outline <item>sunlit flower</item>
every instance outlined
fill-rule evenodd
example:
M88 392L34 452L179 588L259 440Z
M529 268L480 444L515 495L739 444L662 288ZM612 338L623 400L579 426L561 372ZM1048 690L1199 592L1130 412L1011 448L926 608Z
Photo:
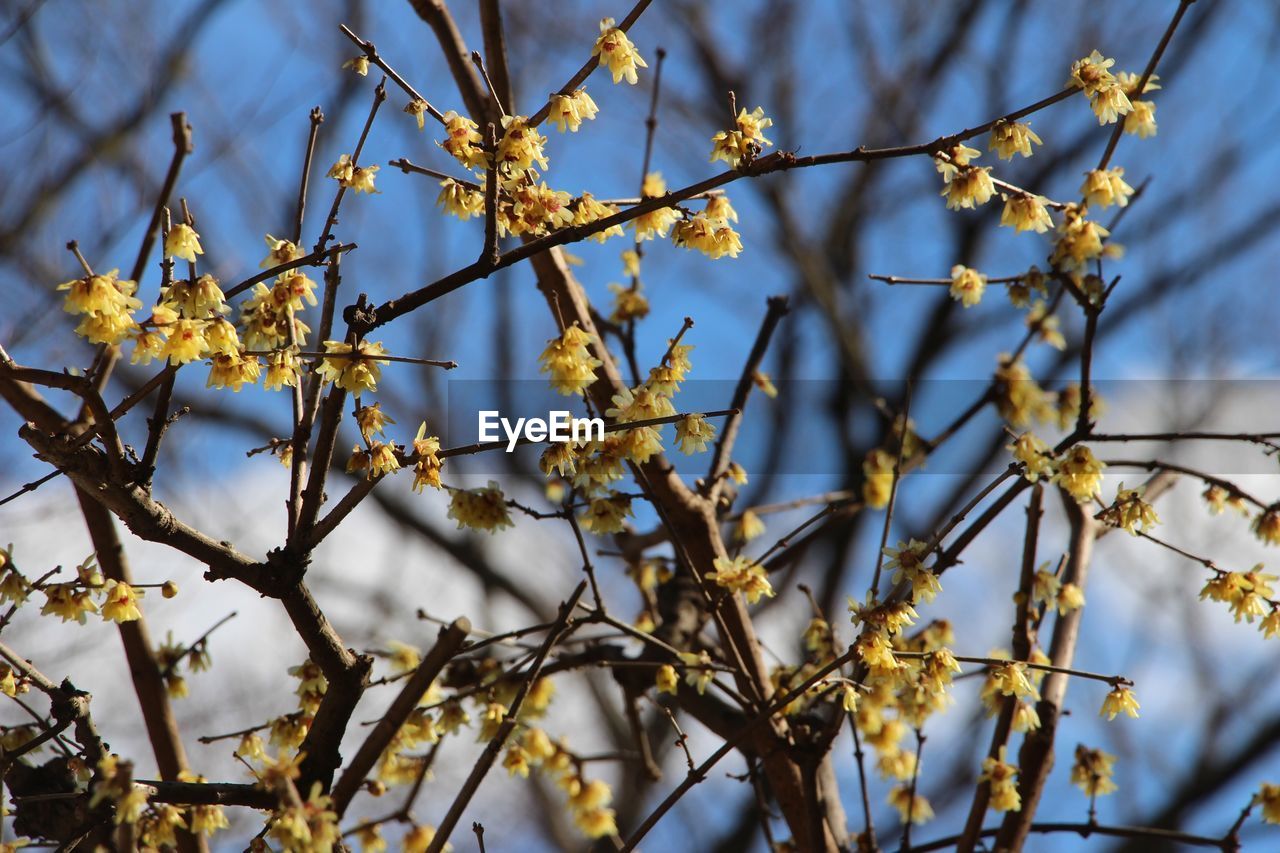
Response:
M1113 781L1115 756L1100 749L1090 749L1079 743L1075 751L1075 760L1071 773L1071 782L1091 798L1112 793L1118 789Z
M603 18L600 23L601 34L596 41L592 51L592 56L598 56L600 67L609 67L615 85L625 78L628 83L634 85L638 82L637 69L648 67L626 34L616 26L614 18Z
M534 128L529 127L527 116L504 116L501 121L504 132L498 143L497 158L508 174L526 171L536 162L541 169L546 169L549 164L542 150L547 139Z
M355 394L375 391L380 375L380 365L387 365L389 361L380 357L386 354L382 343L363 340L355 345L340 341L324 341L326 357L322 359L317 368L324 382L333 381L338 387Z
M479 488L470 490L458 489L450 489L451 501L447 515L458 522L458 529L469 528L493 533L504 528L513 526L508 510L505 497L497 483L490 481L487 488Z
M1105 698L1100 711L1100 716L1106 716L1108 720L1113 720L1118 715L1122 713L1134 718L1138 718L1139 704L1131 689L1121 686L1116 686L1109 692Z
M987 757L983 762L983 771L978 781L988 783L990 791L989 808L998 811L1021 811L1021 798L1017 788L1016 778L1018 773L1018 767L1005 762L1005 747L1001 746L998 758Z
M898 812L901 820L905 823L908 819L914 824L924 824L934 818L934 812L928 800L920 793L912 793L910 785L902 784L891 789L887 800ZM901 753L905 755L914 755L911 753Z
M164 244L164 255L194 263L197 255L204 254L197 232L190 226L184 223L174 224L165 237Z
M1052 227L1053 223L1045 203L1046 199L1042 196L1026 193L1011 193L1005 199L1005 206L1002 211L1000 225L1014 228L1016 233L1030 230L1036 233L1044 233Z
M990 168L971 166L962 169L947 183L940 194L946 197L946 207L952 210L971 209L986 203L994 194L995 188L990 176Z
M1124 128L1125 133L1133 134L1142 139L1157 135L1157 123L1155 118L1156 104L1150 101L1134 100L1132 104L1132 111L1125 117Z
M1077 444L1070 449L1056 464L1052 482L1063 487L1077 502L1086 503L1099 493L1103 471L1105 464L1098 460L1087 446Z
M713 564L716 570L706 574L706 578L721 587L743 593L750 604L756 604L761 597L772 597L775 593L768 579L767 573L761 564L740 555L731 560L724 557L717 557Z
M765 146L771 146L772 142L764 136L763 131L773 125L772 119L765 117L763 107L758 107L749 113L745 108L740 110L736 119L734 130L717 132L712 138L713 148L710 161L724 160L731 168L736 168L744 161L751 161Z
M997 152L998 157L1003 160L1011 160L1015 154L1020 154L1024 157L1032 156L1032 144L1041 145L1042 141L1030 128L1028 124L1017 122L1008 122L1002 119L995 124L991 131L989 150Z
M1117 167L1112 169L1094 170L1087 173L1085 181L1080 190L1090 205L1096 204L1104 209L1114 204L1123 207L1127 205L1129 198L1135 190L1123 180L1124 168Z
M368 57L363 55L352 58L343 63L342 68L351 70L355 73L361 76L367 76L369 68L369 62Z
M135 621L141 618L141 612L138 606L138 601L145 595L145 590L135 590L130 584L112 579L106 582L105 591L105 597L101 610L101 615L104 621L113 621L119 623Z
M244 384L256 384L260 376L260 362L256 356L247 356L240 353L217 353L212 355L210 372L206 384L207 388L229 388L234 392L239 392Z
M583 121L595 119L599 108L584 88L579 88L570 95L553 95L550 102L549 120L557 125L560 132L577 132Z
M960 302L966 308L979 304L987 283L987 277L972 269L958 264L951 268L950 273L951 277L950 294L952 299Z

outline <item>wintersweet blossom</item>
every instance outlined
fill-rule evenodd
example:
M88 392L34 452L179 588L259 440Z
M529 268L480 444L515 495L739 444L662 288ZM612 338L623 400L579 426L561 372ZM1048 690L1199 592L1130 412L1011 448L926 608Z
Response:
M1015 154L1020 154L1024 157L1032 156L1032 144L1041 145L1042 141L1030 128L1029 123L1009 122L1002 119L993 126L988 150L995 151L1000 160L1011 160Z
M638 83L637 68L647 68L648 66L625 33L615 25L615 18L603 18L600 23L600 34L595 43L591 55L599 57L599 66L609 68L615 85L624 79L631 85Z
M197 255L204 254L200 241L198 233L189 225L185 223L178 223L173 225L165 236L164 245L164 255L194 263Z
M569 95L553 95L550 101L549 121L557 125L560 132L576 132L584 121L594 119L598 113L598 107L585 89L579 88Z
M976 305L980 302L987 283L987 277L974 270L963 265L957 264L950 269L951 278L950 291L951 298L960 302L966 308Z
M380 375L380 366L391 363L383 357L386 353L381 343L362 340L354 345L340 341L324 341L326 357L321 360L317 368L324 382L335 382L339 388L358 395L362 393L375 391Z

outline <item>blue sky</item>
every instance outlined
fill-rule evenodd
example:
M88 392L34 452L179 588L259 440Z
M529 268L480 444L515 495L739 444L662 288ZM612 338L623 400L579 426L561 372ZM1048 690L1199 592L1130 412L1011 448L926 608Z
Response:
M78 238L96 268L129 267L169 150L168 111L187 110L197 145L178 190L191 201L212 272L229 283L253 273L263 253L262 235L287 231L311 106L325 108L305 234L313 242L334 190L322 170L354 145L378 74L358 79L337 69L355 51L336 28L347 21L441 110L462 108L428 30L404 3L369 3L348 19L339 5L221 2L161 98L161 107L129 142L130 151L76 182L66 200L35 220L23 243L41 258L46 281L32 281L33 270L0 256L0 291L12 297L0 318L0 341L21 362L84 367L91 349L72 338L65 315L39 309L54 284L76 274L63 243ZM1216 251L1209 237L1247 230L1275 206L1277 103L1267 81L1275 68L1275 14L1260 3L1224 0L1193 46L1175 41L1158 95L1160 132L1154 140L1123 139L1116 160L1134 185L1150 176L1153 183L1115 237L1136 248L1113 270L1123 275L1116 304L1190 259L1206 257L1204 275L1168 277L1166 293L1132 309L1132 320L1100 345L1094 375L1102 379L1274 378L1278 232ZM787 38L798 54L787 73L797 93L792 123L779 123L770 134L779 147L809 153L927 140L1041 98L1061 86L1071 62L1096 46L1126 69L1140 70L1171 12L1171 3L1142 0L1122 8L1032 6L1023 36L1012 44L1002 39L1015 4L991 3L960 45L965 62L927 91L909 93L924 114L914 137L903 139L876 117L879 92L849 34L869 27L885 80L913 64L939 35L939 16L922 15L914 31L895 26L868 5L815 1ZM795 276L758 189L741 182L730 187L746 250L740 259L714 262L665 244L646 253L645 282L654 312L642 328L641 364L656 362L685 315L693 316L694 376L702 409L735 379L770 294L791 291ZM435 182L384 165L395 157L454 172L454 163L400 110L407 98L392 89L361 159L382 165L376 196L347 199L336 234L361 246L343 262L345 299L365 291L376 301L411 290L475 258L481 246L481 226L435 215ZM944 210L932 164L917 159L887 164L874 207L856 238L860 261L842 308L866 328L876 378L896 381L941 290L861 283L867 273L942 277L956 260L958 214ZM393 323L384 337L391 352L460 362L451 380L537 379L535 357L556 328L526 266L518 266L433 304L423 320ZM84 111L88 128L104 125L125 110L195 3L110 4L102 19L49 3L33 22L55 51L47 60L59 87ZM589 84L602 116L576 135L550 132L551 183L602 197L633 196L638 185L646 87L611 86L602 74ZM704 86L676 17L655 7L632 32L646 58L661 44L670 51L653 164L674 188L720 171L706 162L710 135L724 122L698 99ZM37 107L20 76L35 67L16 37L0 48L0 149L12 167L0 191L0 211L16 211L89 132ZM529 46L538 33L513 25L508 34L522 74L517 95L525 113L577 68L603 17L626 9L593 0L520 10L550 34L550 49ZM189 498L192 489L258 475L270 461L244 458L248 437L184 424L167 451L186 464L157 486L166 497ZM995 292L964 316L960 338L929 378L981 381L1021 334L1021 318ZM766 3L709 5L712 26L728 59L761 85L738 92L738 104L774 112L775 79L757 41ZM1093 135L1039 192L1070 199L1106 141L1082 99L1072 99L1031 120L1050 154L1093 125ZM420 420L445 423L436 403L447 398L433 369L396 364L385 373L404 442ZM827 205L855 165L770 178L786 187L806 233L819 233ZM769 497L783 499L828 488L819 450L827 424L817 402L791 410L811 433L795 447L806 475L780 478ZM996 277L1019 272L1046 255L1044 241L1000 230L981 240L969 263ZM817 308L796 312L798 380L831 380L837 352ZM574 247L582 283L604 305L609 281L622 281L618 241ZM937 382L914 410L923 433L935 431L954 414L959 383ZM904 535L948 490L945 457L918 484L900 526ZM1160 663L1159 641L1135 649L1099 641L1086 649L1097 668ZM284 424L287 399L250 389L216 403ZM11 488L47 470L8 438L0 484ZM1126 815L1160 800L1161 789L1135 784L1115 808ZM1244 792L1197 818L1209 832L1237 812ZM955 459L988 440L993 418L960 437ZM1171 738L1174 774L1181 744L1174 715L1148 737ZM469 44L480 44L473 8L459 3L458 17ZM1016 183L1035 173L1035 157L996 170ZM1056 788L1045 818L1083 811ZM1108 598L1089 617L1099 629L1124 614ZM977 584L958 589L956 609L983 600ZM495 335L516 367L506 374L495 359ZM127 179L140 169L151 178L140 196ZM19 421L0 411L0 434L13 436ZM203 370L187 369L185 388L203 387ZM1118 566L1133 557L1119 549L1099 557ZM153 297L158 275L152 264L141 289ZM1032 357L1037 369L1052 363L1053 353L1041 348ZM509 328L495 324L500 302L509 308ZM1081 334L1078 317L1063 321L1068 338ZM1168 418L1170 406L1151 405L1151 418ZM1090 717L1095 697L1086 695L1078 715ZM1002 612L989 622L1003 632L1009 616ZM1066 840L1039 849L1083 849ZM1129 735L1100 732L1125 747Z

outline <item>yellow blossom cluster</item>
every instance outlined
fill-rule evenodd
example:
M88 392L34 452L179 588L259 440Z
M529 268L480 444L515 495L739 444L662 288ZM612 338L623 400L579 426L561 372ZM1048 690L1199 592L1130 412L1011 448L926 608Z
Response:
M1075 759L1071 772L1071 782L1091 798L1112 793L1118 789L1113 780L1115 756L1100 749L1090 749L1079 743L1075 751Z
M1115 501L1098 515L1099 520L1109 525L1120 528L1135 536L1149 528L1161 522L1153 506L1142 499L1145 488L1127 489L1120 483Z
M505 528L513 526L504 494L496 482L490 481L487 487L468 490L450 488L450 504L447 517L458 521L458 529L468 528L492 533Z
M381 343L362 340L355 344L334 340L324 342L325 356L319 363L317 370L324 381L335 383L337 387L356 395L375 391L381 372L380 366L390 364L389 360L381 357L387 354Z
M771 597L775 594L763 565L746 557L740 555L731 559L724 557L717 557L713 563L715 570L706 574L706 579L725 589L742 593L750 604L756 604L761 597Z
M710 161L724 160L732 170L738 168L743 162L750 163L764 147L773 145L771 141L764 136L764 130L773 125L772 119L765 116L763 107L758 107L749 113L744 107L738 113L733 130L717 132L712 138L713 148Z
M1106 58L1095 49L1090 55L1074 63L1067 84L1081 89L1089 99L1091 107L1101 124L1115 123L1120 116L1126 115L1132 111L1132 106L1125 89L1109 69L1114 65L1115 59Z
M1257 564L1249 572L1223 571L1216 573L1201 590L1200 598L1228 604L1237 623L1243 620L1251 624L1257 619L1261 619L1261 629L1267 639L1280 634L1280 608L1277 604L1273 584L1277 579L1276 575L1262 572L1263 564Z

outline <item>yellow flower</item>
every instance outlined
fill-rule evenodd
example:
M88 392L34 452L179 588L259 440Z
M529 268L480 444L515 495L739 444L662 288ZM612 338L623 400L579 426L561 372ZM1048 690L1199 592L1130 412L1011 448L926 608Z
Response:
M1117 167L1106 170L1092 170L1086 174L1086 179L1080 191L1090 205L1096 204L1105 209L1113 204L1123 207L1127 206L1129 198L1135 190L1123 180L1124 168Z
M1117 788L1113 780L1115 756L1100 749L1090 749L1079 743L1075 751L1075 761L1071 773L1071 782L1082 790L1087 796L1092 797L1113 793Z
M1264 543L1270 545L1280 544L1280 509L1270 508L1258 515L1251 526L1257 538Z
M668 693L673 695L678 692L678 676L674 667L668 664L664 664L658 668L655 678L657 689L659 693Z
M107 580L105 588L105 598L101 611L102 618L106 621L113 621L119 623L137 620L141 618L141 612L138 607L138 601L145 594L145 590L136 590L128 584L121 581Z
M1045 197L1026 193L1012 193L1005 198L1005 206L1001 214L1000 225L1013 227L1016 234L1029 230L1039 233L1045 233L1053 224L1045 203Z
M962 303L965 308L978 304L981 299L987 283L987 277L968 267L961 265L954 265L950 273L951 277L950 294L953 299Z
M734 530L733 537L735 541L746 543L752 541L762 535L766 529L764 524L756 513L749 509L744 511L737 525Z
M1086 603L1082 590L1076 583L1062 583L1057 593L1056 608L1059 615L1064 615L1081 607Z
M246 759L259 760L266 758L265 747L264 743L261 737L255 733L249 733L242 736L233 754Z
M256 356L247 356L237 353L218 353L213 355L210 372L206 385L209 388L229 388L238 393L244 384L256 384L260 375L260 362Z
M1265 823L1272 824L1280 824L1280 785L1263 783L1254 801L1262 805L1262 818Z
M855 651L859 658L869 669L872 675L877 677L892 676L905 666L894 656L892 644L882 630L867 629L863 631L856 640L854 645Z
M510 776L518 775L525 778L529 776L529 766L528 755L522 747L516 744L511 744L507 750L503 762L503 766L508 772Z
M583 527L595 535L601 535L624 532L625 527L625 518L632 516L631 499L625 495L593 499L585 513L579 517Z
M131 364L149 364L155 359L160 357L166 342L165 333L160 329L147 329L139 327L133 331L134 349L130 359Z
M490 481L487 488L480 488L471 490L451 489L451 501L447 516L458 522L458 529L469 528L486 531L492 533L504 528L513 526L508 510L504 494L495 482Z
M1105 227L1085 218L1085 210L1074 204L1068 204L1063 211L1063 221L1059 227L1059 237L1051 257L1051 262L1067 271L1082 270L1086 264L1102 255L1103 251L1103 241L1110 233Z
M383 413L378 402L374 404L358 408L354 414L356 422L361 434L367 441L371 441L374 435L385 435L385 425L397 423L394 419Z
M74 621L84 625L86 613L95 613L99 611L86 589L73 582L60 584L48 584L42 588L47 600L40 611L42 615L57 615L65 622Z
M610 322L620 325L642 319L650 313L650 304L639 287L633 288L615 283L609 283L608 288L614 295L613 307L609 317Z
M886 547L883 552L887 559L884 569L893 572L891 580L894 585L905 582L912 584L912 601L927 602L932 601L941 588L936 576L923 564L929 557L926 544L913 538L908 542L899 542L897 548Z
M988 150L995 151L1001 160L1011 160L1015 154L1020 154L1024 157L1032 156L1032 144L1041 145L1042 141L1030 128L1027 123L1009 122L1002 119L992 129Z
M357 395L363 392L374 392L380 376L380 365L387 365L389 361L379 357L386 354L381 343L362 340L356 346L340 341L324 341L326 357L322 359L318 369L323 381L333 381L340 388Z
M487 167L488 157L483 148L483 140L474 121L453 111L448 111L443 116L447 138L437 144L456 159L467 169L483 169Z
M1119 84L1109 69L1116 63L1114 59L1104 58L1100 52L1094 49L1089 56L1077 61L1072 65L1068 85L1082 88L1087 95L1092 96L1104 88Z
M1114 503L1098 515L1100 520L1110 525L1121 528L1135 536L1142 530L1160 523L1155 509L1142 499L1144 487L1127 490L1121 482Z
M1099 493L1103 471L1105 464L1097 460L1090 449L1083 445L1074 445L1057 463L1052 482L1063 487L1078 503L1086 503Z
M690 414L675 424L676 439L680 452L689 455L705 451L709 442L714 440L716 433L715 427L707 422L701 414Z
M162 354L171 364L176 366L201 359L209 352L209 346L204 334L204 324L194 320L182 319L172 324L168 331L169 336Z
M447 213L465 221L474 216L482 216L484 212L485 200L482 193L461 184L450 178L440 182L441 190L437 198L437 204Z
M711 667L712 660L705 650L696 654L683 652L678 655L686 668L685 682L696 689L700 695L704 694L706 687L714 678L714 671Z
M753 373L752 378L753 383L763 394L772 399L778 397L778 390L772 381L770 375L766 373L758 370Z
M1006 446L1007 450L1011 451L1015 459L1024 466L1023 475L1029 482L1035 483L1043 476L1049 476L1052 472L1052 458L1048 445L1042 440L1030 432L1025 432L1016 438L1014 443Z
M715 570L706 574L706 579L715 583L719 586L733 591L742 592L750 604L756 604L761 597L773 597L775 593L768 579L767 573L761 564L740 555L731 560L724 557L717 557L713 563Z
M882 449L877 448L870 450L864 459L863 468L864 481L862 487L863 499L869 509L881 509L887 505L894 478L894 470L897 458Z
M1111 86L1100 91L1091 99L1090 104L1101 125L1114 123L1122 116L1132 112L1132 104L1128 97L1119 86Z
M185 223L179 223L172 226L166 236L164 242L164 255L194 263L197 255L204 254L200 243L199 236L195 230Z
M576 226L586 225L611 216L619 212L617 207L610 205L606 205L596 200L592 194L584 191L574 206L572 224ZM621 225L615 225L592 234L589 239L602 243L611 236L622 236L624 232Z
M1126 133L1133 134L1142 139L1157 135L1157 123L1155 119L1156 106L1155 102L1135 100L1131 102L1132 110L1125 118L1124 129Z
M592 51L592 56L598 56L600 66L609 68L615 85L625 78L628 83L633 85L638 82L637 68L647 68L647 65L625 33L615 26L614 18L603 18L600 23L601 34L597 39Z
M557 125L560 132L576 132L584 120L594 119L598 112L598 107L585 89L579 88L570 95L553 95L550 101L549 120Z
M369 476L373 478L394 472L401 467L395 453L395 448L393 444L385 444L381 442L373 442L369 448L370 464Z
M603 363L591 355L587 345L597 343L597 337L582 330L576 323L564 330L561 336L549 340L546 347L539 357L541 364L541 372L550 374L551 385L558 393L566 396L574 394L582 395L587 387L596 381L595 369Z
M910 786L905 784L892 787L887 800L898 812L902 821L910 819L913 824L923 824L933 819L934 815L931 805L925 797L918 793L912 794ZM901 753L905 755L914 755L911 753Z
M338 181L340 185L356 192L375 193L374 180L380 167L376 165L364 167L358 166L352 161L349 154L342 154L328 172L327 176Z
M990 168L970 166L962 169L947 183L940 194L947 198L946 207L952 210L971 209L986 203L994 195L995 189L990 176Z
M989 808L998 811L1020 811L1021 801L1016 782L1018 768L1005 762L1005 747L1001 746L998 758L985 758L983 764L983 771L978 781L988 783L990 787Z
M163 294L165 303L180 312L181 316L191 319L206 319L212 315L223 314L230 310L224 301L224 295L218 284L217 279L210 275L206 274L198 277L194 283L186 280L174 281Z
M723 160L732 168L736 168L744 161L750 161L756 157L764 147L774 144L765 137L763 131L773 125L772 119L765 117L763 107L758 107L749 114L745 108L740 110L736 119L734 130L717 132L712 138L713 146L710 162Z
M425 129L425 116L427 112L427 104L424 100L418 99L413 99L402 109L405 113L411 115L415 118L420 131Z
M292 241L267 234L264 239L268 249L268 254L258 266L262 269L269 269L298 259L304 256L304 252Z
M1117 685L1109 692L1105 698L1100 711L1100 716L1106 716L1108 720L1113 720L1118 715L1122 713L1137 719L1140 706L1131 689Z
M402 840L402 853L426 853L436 835L436 830L434 826L426 825L414 825ZM442 849L447 853L453 849L451 844L446 843Z
M666 237L669 229L679 218L677 213L670 207L662 207L638 216L630 222L638 241L650 240L656 237ZM659 172L652 172L647 174L642 184L642 199L658 198L667 194L666 183Z
M297 270L292 270L281 274L272 288L271 297L282 314L286 306L300 312L304 308L303 301L313 306L317 305L317 299L314 293L316 282Z
M549 164L543 152L546 137L527 125L528 119L523 116L504 116L501 121L504 132L498 143L497 157L507 174L519 173L529 169L535 162L544 171Z
M958 144L945 151L941 151L934 154L935 167L943 177L945 183L950 183L959 173L962 168L970 165L971 161L981 156L978 150L962 144Z
M361 55L350 59L343 63L342 69L349 69L362 76L367 76L369 68L369 61L367 56Z
M1001 695L1038 700L1039 696L1038 692L1027 677L1027 668L1024 662L1012 661L992 668L988 676L991 689Z
M722 220L712 220L704 212L676 223L672 235L673 246L696 249L713 259L717 259L726 255L736 258L742 250L740 235Z
M296 387L299 376L299 363L294 350L290 349L271 350L267 358L267 369L264 385L265 390L278 390L284 387Z
M67 291L63 307L66 312L75 314L108 315L126 314L141 307L141 302L133 296L137 289L136 282L118 279L118 270L114 269L105 274L88 276L57 285L56 290Z

